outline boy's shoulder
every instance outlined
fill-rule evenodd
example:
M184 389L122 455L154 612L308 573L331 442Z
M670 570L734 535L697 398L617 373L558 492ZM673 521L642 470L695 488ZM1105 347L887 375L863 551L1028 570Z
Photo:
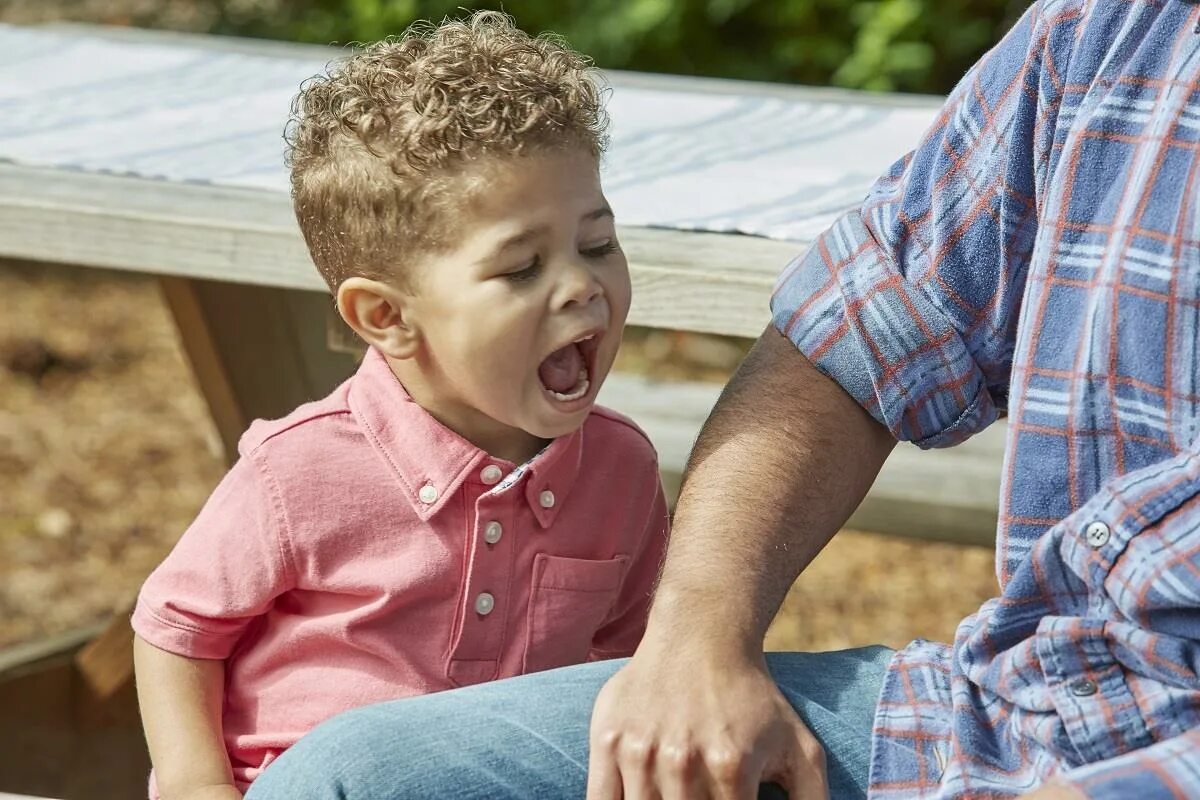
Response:
M595 405L585 422L585 430L589 430L604 437L605 441L612 446L621 450L624 455L632 454L644 456L657 464L657 453L649 437L633 420L619 412L603 406Z
M286 441L287 445L304 449L323 449L329 445L329 437L334 436L339 418L349 421L351 410L347 399L349 382L346 382L326 397L300 405L286 416L275 419L255 419L239 439L238 454L244 457L260 453L268 444Z

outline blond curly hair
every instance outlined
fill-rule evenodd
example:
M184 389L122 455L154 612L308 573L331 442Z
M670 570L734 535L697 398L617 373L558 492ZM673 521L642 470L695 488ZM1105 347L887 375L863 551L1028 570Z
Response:
M304 83L294 102L285 135L296 216L316 266L333 291L352 275L404 281L407 276L396 267L417 254L444 245L448 231L445 219L465 187L454 180L466 164L483 157L514 157L541 150L582 147L598 159L607 145L607 118L590 61L551 35L532 37L516 28L510 16L486 11L438 25L417 22L400 36L371 44Z

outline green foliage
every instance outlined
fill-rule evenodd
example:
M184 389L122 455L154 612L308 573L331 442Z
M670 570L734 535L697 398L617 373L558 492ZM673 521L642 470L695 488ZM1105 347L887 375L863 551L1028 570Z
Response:
M1025 8L1023 0L519 0L462 4L462 0L217 0L221 11L220 32L326 43L366 42L399 33L415 19L440 19L483 8L501 9L513 15L524 30L557 32L603 67L893 91L945 93L980 55L997 40Z

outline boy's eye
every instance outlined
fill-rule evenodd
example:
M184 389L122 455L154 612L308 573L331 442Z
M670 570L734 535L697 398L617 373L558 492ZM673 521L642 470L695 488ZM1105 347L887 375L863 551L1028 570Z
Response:
M504 277L511 282L516 283L521 283L530 281L536 278L540 272L541 268L541 264L539 259L536 258L524 268L511 272L505 273Z
M602 258L615 252L620 248L615 239L611 239L600 245L595 247L584 249L580 251L583 255L589 258Z

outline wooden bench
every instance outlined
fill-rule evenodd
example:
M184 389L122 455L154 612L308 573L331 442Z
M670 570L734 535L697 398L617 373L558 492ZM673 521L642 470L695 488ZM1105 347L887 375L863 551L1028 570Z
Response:
M155 180L24 163L0 163L0 257L155 275L176 322L185 349L228 454L251 418L280 416L299 403L324 394L355 367L346 336L304 248L286 193L182 181ZM0 741L30 741L12 767L0 772L0 789L84 797L120 796L140 789L145 767L132 701L129 624L121 617L100 636L90 630L0 654ZM768 322L767 298L782 266L806 247L803 239L783 240L625 225L618 230L629 259L635 294L629 324L755 338ZM862 530L982 545L991 543L995 525L1004 430L998 425L962 447L928 454L900 446L850 524ZM675 491L690 446L721 389L711 384L670 382L614 373L604 387L600 400L638 420L658 448L668 488ZM613 86L817 101L854 111L865 106L916 109L931 116L937 100L887 97L729 81L612 73ZM305 46L125 30L68 27L74 36L290 58L332 55L330 50ZM97 782L76 774L81 760L108 764ZM49 751L72 768L47 771L36 759Z

